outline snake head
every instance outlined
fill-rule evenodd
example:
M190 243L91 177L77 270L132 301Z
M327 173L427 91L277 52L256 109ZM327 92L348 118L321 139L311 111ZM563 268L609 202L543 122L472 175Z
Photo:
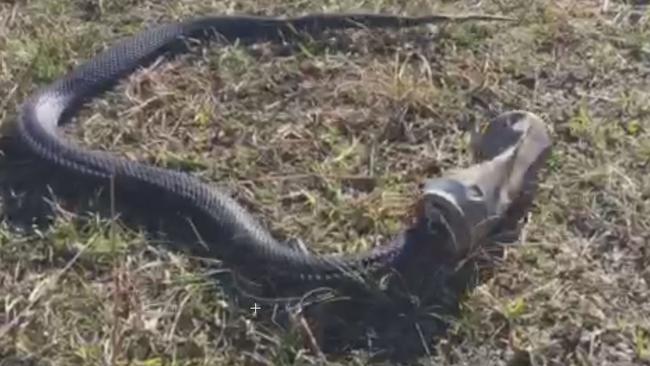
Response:
M491 121L484 130L472 137L472 147L476 164L463 169L452 171L440 178L425 181L423 202L425 207L424 215L430 215L438 221L442 220L451 234L455 245L454 250L458 255L464 255L478 244L492 236L498 236L500 232L518 230L520 219L525 216L533 201L538 184L539 172L548 158L551 148L551 141L546 126L540 118L532 113L521 111L512 111L500 115Z

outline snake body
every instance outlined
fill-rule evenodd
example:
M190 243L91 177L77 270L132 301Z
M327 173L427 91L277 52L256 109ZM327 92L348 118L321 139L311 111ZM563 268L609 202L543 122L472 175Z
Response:
M232 198L188 174L164 169L117 157L105 152L84 149L66 140L59 134L58 127L67 122L89 101L115 86L121 79L163 57L168 57L189 52L187 39L204 40L224 39L229 42L237 41L250 42L281 39L283 35L300 33L313 34L328 30L367 27L408 27L454 19L447 16L406 17L376 14L317 14L285 19L248 16L220 16L204 17L156 27L122 40L62 77L34 93L22 106L17 128L17 136L26 148L40 158L62 170L83 177L105 182L111 180L117 194L128 195L142 205L158 205L164 209L189 218L200 233L210 254L219 258L229 265L274 278L301 281L327 281L349 272L393 265L408 251L410 243L435 240L437 234L429 229L412 228L401 233L390 243L367 253L349 256L326 255L312 255L280 243Z

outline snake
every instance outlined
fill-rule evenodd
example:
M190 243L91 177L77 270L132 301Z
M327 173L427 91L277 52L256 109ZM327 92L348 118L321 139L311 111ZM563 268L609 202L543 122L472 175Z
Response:
M300 34L315 35L326 31L343 29L404 28L444 21L496 19L490 16L466 16L432 15L413 17L384 14L359 13L341 14L318 13L294 17L275 17L240 15L205 16L160 25L126 37L32 94L21 106L16 129L18 139L27 150L72 178L81 177L102 183L110 182L115 192L144 207L155 207L189 219L200 235L202 243L210 254L232 267L255 276L264 276L274 281L321 283L380 268L394 267L408 255L410 248L444 240L444 229L425 214L420 222L399 233L387 243L362 253L350 254L315 254L289 246L278 240L233 198L189 173L158 167L116 156L107 152L84 148L63 137L60 127L73 120L75 116L87 103L113 88L125 77L161 59L169 59L191 51L190 41L210 42L219 41L249 43L286 40L287 36Z

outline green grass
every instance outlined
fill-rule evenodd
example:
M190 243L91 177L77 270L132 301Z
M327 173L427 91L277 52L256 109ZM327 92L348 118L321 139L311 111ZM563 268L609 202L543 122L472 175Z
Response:
M470 163L465 129L471 120L485 121L506 110L527 109L543 117L552 131L555 149L520 246L509 247L502 259L463 300L461 313L441 339L420 339L418 364L475 365L616 365L650 364L650 77L650 8L612 0L602 12L602 1L480 1L443 2L382 0L322 2L262 0L230 1L33 0L0 2L0 122L6 126L16 119L18 106L27 95L120 37L159 22L209 13L296 14L315 11L373 10L418 14L434 11L498 13L520 19L513 23L480 23L445 25L400 31L346 32L333 41L309 41L293 52L264 45L253 51L237 46L216 48L138 73L83 112L82 122L66 130L77 143L157 165L190 172L232 193L280 238L300 238L317 252L358 252L399 231L422 179ZM0 204L4 216L0 229L0 365L28 364L49 365L91 364L148 365L250 364L273 365L338 364L363 365L372 357L362 349L323 355L311 345L299 319L286 331L255 320L245 304L230 301L224 286L205 278L207 269L183 254L162 250L143 236L102 219L76 220L76 206L61 201L53 223L21 234L8 216L13 203L5 199ZM15 178L20 165L2 162L0 184ZM42 200L25 196L22 203L38 205Z

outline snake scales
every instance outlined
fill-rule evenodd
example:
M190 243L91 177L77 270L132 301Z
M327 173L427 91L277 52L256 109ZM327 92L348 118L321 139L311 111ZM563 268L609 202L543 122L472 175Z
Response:
M415 226L398 234L392 242L366 253L349 256L325 256L308 254L278 242L233 199L188 174L147 165L114 156L105 152L84 149L64 139L58 132L58 126L68 122L87 102L113 87L123 78L163 57L168 57L189 52L188 39L207 41L217 38L231 42L236 41L249 42L281 40L284 36L294 34L314 34L328 30L351 28L396 27L409 27L441 21L495 19L481 16L454 17L437 15L418 17L410 17L376 14L313 14L300 17L282 19L269 17L235 16L204 17L156 27L122 40L57 80L37 91L23 104L17 127L18 138L27 149L45 161L68 173L104 182L111 180L117 194L128 196L143 206L154 205L191 219L207 246L208 252L233 267L241 268L248 272L281 280L318 282L339 278L347 273L392 266L407 252L409 247L424 242L428 245L439 239L440 233L430 224Z

